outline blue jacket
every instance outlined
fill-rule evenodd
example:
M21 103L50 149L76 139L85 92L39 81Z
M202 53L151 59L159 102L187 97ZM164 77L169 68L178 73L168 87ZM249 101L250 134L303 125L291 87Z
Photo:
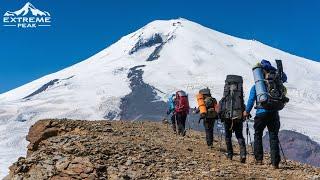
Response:
M250 93L246 108L246 112L250 113L250 111L251 111L253 107L255 102L256 102L256 90L255 85L253 85L250 91ZM269 112L273 112L272 111L261 108L258 108L256 111L256 115L258 115Z

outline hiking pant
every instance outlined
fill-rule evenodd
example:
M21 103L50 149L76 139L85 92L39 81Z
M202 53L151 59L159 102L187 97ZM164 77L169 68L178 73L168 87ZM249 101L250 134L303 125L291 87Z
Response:
M241 120L234 120L232 125L232 121L230 120L225 120L224 124L225 128L225 140L227 149L227 153L228 157L233 157L233 153L232 138L232 133L235 132L236 137L238 141L238 143L240 147L240 156L241 158L245 158L247 153L246 151L246 147L245 140L243 134L243 121Z
M186 113L175 113L175 118L178 128L177 126L178 130L178 134L184 135L185 133L185 126L187 115Z
M172 128L175 133L176 131L176 119L175 114L172 114L171 118Z
M215 119L209 118L205 118L203 121L204 126L206 135L206 142L208 146L212 146L213 144L213 134Z
M262 138L265 127L267 127L269 132L270 150L271 158L271 162L274 166L278 165L281 159L280 155L279 144L278 134L280 127L280 123L279 116L278 112L272 112L268 113L265 113L256 115L254 119L254 128L255 132L254 137L254 151L255 159L261 161L263 160L263 153L264 155Z

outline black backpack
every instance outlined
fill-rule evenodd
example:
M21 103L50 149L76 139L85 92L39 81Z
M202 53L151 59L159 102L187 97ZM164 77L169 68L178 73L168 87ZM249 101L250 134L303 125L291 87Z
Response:
M208 97L205 97L204 101L206 106L207 112L206 117L212 119L216 119L218 117L218 113L215 110L215 106L217 103L216 99L210 96L206 96Z
M286 96L286 89L284 85L283 86L282 75L283 71L282 64L280 60L276 60L277 65L277 69L273 70L265 71L264 77L265 81L266 89L268 93L268 97L267 101L257 104L257 107L262 107L267 110L274 110L278 111L283 109L285 105L289 100Z
M243 80L241 76L235 75L227 75L225 82L223 97L220 101L220 113L221 119L225 121L228 120L242 120L243 118L243 112L245 109L243 91Z
M202 89L198 92L204 96L204 101L207 111L206 118L215 119L217 119L218 115L218 114L215 110L215 105L217 104L217 100L211 96L211 93L209 88L204 88L206 89Z

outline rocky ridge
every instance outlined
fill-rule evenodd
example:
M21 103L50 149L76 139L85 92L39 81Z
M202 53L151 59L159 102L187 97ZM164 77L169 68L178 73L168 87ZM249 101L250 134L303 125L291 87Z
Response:
M29 143L27 157L22 157L10 167L10 173L5 179L94 179L235 179L267 179L271 178L280 179L320 179L320 169L308 165L304 165L293 161L289 161L281 164L280 169L275 170L269 165L270 157L266 154L264 164L259 166L254 165L253 155L249 155L247 164L241 164L237 153L233 161L228 161L224 155L224 144L220 144L219 138L215 137L216 140L213 149L208 149L204 141L204 133L191 130L187 131L187 135L184 137L177 136L172 133L169 126L161 123L140 121L135 122L121 121L86 121L64 120L41 120L32 126L27 137ZM234 152L238 152L238 147L236 144ZM250 153L251 148L247 147Z

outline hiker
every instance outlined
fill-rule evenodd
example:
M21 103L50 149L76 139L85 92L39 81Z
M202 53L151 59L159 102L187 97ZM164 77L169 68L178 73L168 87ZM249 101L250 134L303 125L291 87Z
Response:
M218 104L216 100L216 99L211 96L211 93L209 88L205 88L200 90L197 96L198 108L197 107L194 113L200 113L200 115L199 124L201 119L203 120L203 124L205 129L206 137L206 142L208 146L209 150L213 148L213 133L215 120L218 118L218 113L217 115L218 109Z
M175 134L176 134L176 126L175 115L174 111L175 113L175 94L173 94L169 97L168 102L168 106L167 115L169 116L171 113L171 118L172 128Z
M250 117L250 113L256 101L256 115L254 119L254 153L256 164L261 165L263 164L263 151L262 138L264 129L267 127L269 132L270 147L271 161L273 168L278 169L281 160L279 148L279 143L278 134L280 127L280 120L278 111L282 110L286 104L289 100L286 96L286 90L282 83L287 82L287 76L283 73L282 64L280 60L276 60L277 64L277 69L272 66L270 62L266 60L263 60L253 68L253 72L255 81L255 85L252 86L246 109L243 113L243 116L247 118Z
M245 164L246 160L246 147L245 140L243 134L243 120L244 122L243 112L245 108L243 96L243 80L241 76L233 75L227 75L225 82L223 97L219 102L220 108L219 115L223 123L224 121L225 131L225 138L227 153L227 158L232 160L233 156L232 133L235 132L236 137L238 141L240 148L240 162Z
M179 135L185 136L186 130L185 132L185 127L187 116L189 113L189 103L187 94L184 91L180 90L179 92L178 90L174 96L172 96L172 105L171 107L167 113L167 114L171 114L169 113L173 112L173 114L171 117L173 131ZM177 131L176 129L177 127Z

